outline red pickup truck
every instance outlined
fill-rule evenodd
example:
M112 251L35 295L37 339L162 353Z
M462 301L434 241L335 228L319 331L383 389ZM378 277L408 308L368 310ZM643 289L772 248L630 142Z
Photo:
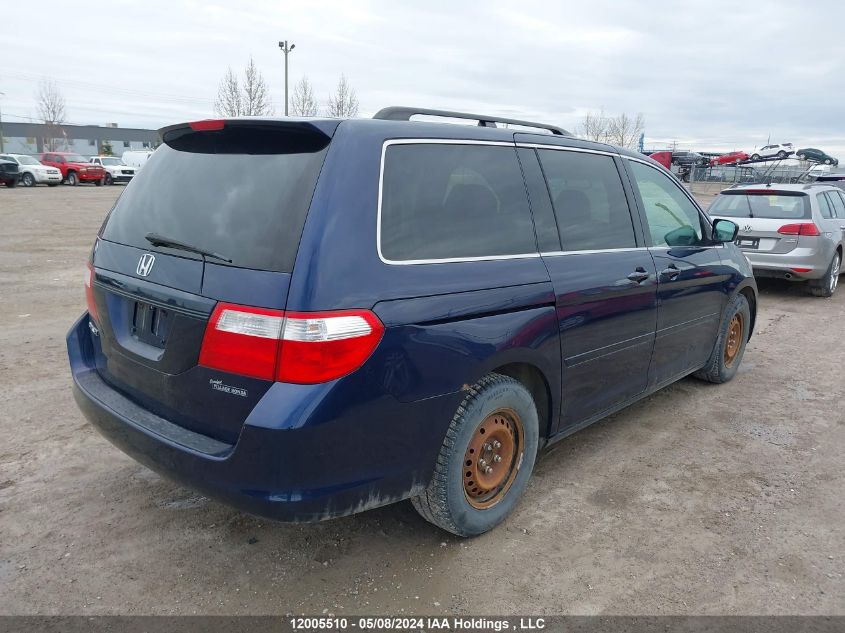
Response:
M46 152L41 155L40 163L60 169L63 180L69 185L74 186L81 182L92 182L98 186L103 184L106 174L105 170L100 166L89 163L87 159L78 154L62 152Z

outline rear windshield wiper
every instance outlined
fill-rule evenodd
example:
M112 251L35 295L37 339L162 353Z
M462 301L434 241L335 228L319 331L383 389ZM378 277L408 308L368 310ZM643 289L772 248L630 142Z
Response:
M204 249L153 233L148 233L144 238L154 246L160 246L195 253L200 255L204 258L209 257L229 263L233 260L224 256Z

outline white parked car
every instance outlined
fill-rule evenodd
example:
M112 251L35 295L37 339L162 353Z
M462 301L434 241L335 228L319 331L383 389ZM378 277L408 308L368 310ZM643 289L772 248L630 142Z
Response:
M90 158L91 163L102 166L106 172L105 185L111 185L120 182L128 182L134 177L136 170L134 167L128 166L123 162L122 158L118 158L113 156L98 156Z
M751 160L770 159L774 158L783 159L793 154L795 150L792 143L786 143L784 144L771 144L755 150L749 153Z
M43 183L52 186L56 186L62 182L61 172L56 168L45 165L32 156L19 154L2 154L0 159L12 161L18 164L21 175L20 183L25 186L30 187L34 186L39 183Z
M126 165L136 168L136 171L140 169L152 155L154 150L131 150L123 153L121 158Z

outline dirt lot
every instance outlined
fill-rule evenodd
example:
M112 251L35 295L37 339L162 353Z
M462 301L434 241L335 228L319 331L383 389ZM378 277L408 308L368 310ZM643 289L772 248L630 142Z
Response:
M64 334L84 308L83 266L94 235L120 187L0 189L0 412L0 613L83 614L485 613L670 614L705 613L768 614L845 614L845 290L830 300L812 298L787 284L761 284L760 318L739 376L721 388L689 378L564 441L542 457L526 497L512 518L492 533L467 542L448 535L420 520L407 503L316 525L275 524L237 512L163 480L114 449L86 423L73 402L65 356Z

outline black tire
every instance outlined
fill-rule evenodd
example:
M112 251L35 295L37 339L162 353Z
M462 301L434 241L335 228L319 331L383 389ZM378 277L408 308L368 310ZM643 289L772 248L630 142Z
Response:
M825 165L830 165L831 163L831 159L827 158L829 159L825 159L824 162Z
M834 255L828 268L824 276L818 280L811 280L807 285L808 290L813 296L827 298L832 296L837 290L842 259L841 254L838 250Z
M114 183L113 179L111 175L112 174L107 173L104 180L104 184L107 185L113 185Z
M760 160L760 155L755 153L756 154L752 154L751 159L752 160Z
M807 157L803 154L798 154L798 158L801 160L805 160L806 158Z
M743 294L738 294L731 301L728 306L711 354L705 366L693 374L697 378L713 383L720 384L730 381L735 375L741 363L747 342L751 323L751 315L749 303ZM741 332L738 337L730 335L735 316L740 320ZM729 363L727 351L732 339L738 343L735 353L731 357Z
M32 187L36 184L34 176L29 172L25 172L22 176L21 180L21 184L26 187Z
M66 181L69 186L76 186L79 181L78 177L76 173L72 171L69 171L66 177Z
M51 187L55 187L59 185L61 183L48 183L48 186Z
M777 153L777 158L783 160L781 159L785 159L787 157L787 153L784 151L782 150Z
M8 181L5 183L7 188L13 188L17 186L18 182L17 180L10 180L12 181Z
M95 181L95 185L98 187L102 186L104 182L104 179L100 179Z
M432 480L422 494L411 499L413 506L424 519L456 535L467 537L479 535L490 530L504 520L517 504L527 485L535 462L539 439L539 423L536 407L530 392L518 381L508 376L492 373L484 377L469 389L468 394L453 417L437 459ZM500 411L506 411L519 417L522 431L522 451L515 453L509 472L509 484L493 497L494 503L488 507L478 508L470 502L465 486L465 478L468 474L466 458L472 441L478 437L477 431Z

